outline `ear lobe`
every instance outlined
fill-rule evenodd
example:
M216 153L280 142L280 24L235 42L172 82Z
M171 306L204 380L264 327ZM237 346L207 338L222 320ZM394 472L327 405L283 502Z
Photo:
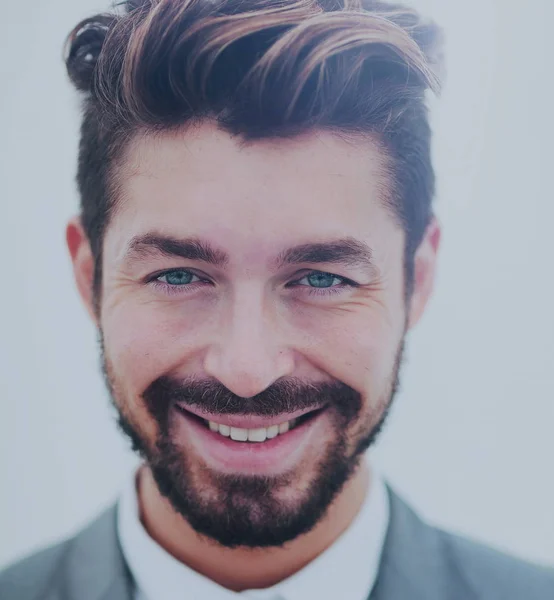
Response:
M408 320L408 329L413 328L419 321L422 316L433 291L437 264L437 259L441 236L441 228L436 218L433 218L427 229L423 239L414 257L414 278L412 295L410 300Z
M79 218L77 217L71 219L66 228L66 241L72 262L75 281L80 295L91 318L96 322L97 318L94 299L94 259L88 238L83 228Z

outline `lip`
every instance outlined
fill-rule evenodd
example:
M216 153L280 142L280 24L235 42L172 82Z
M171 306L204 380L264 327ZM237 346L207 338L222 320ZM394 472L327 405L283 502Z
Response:
M273 476L288 472L297 465L310 447L316 444L320 446L326 429L327 411L322 409L309 419L285 433L261 443L249 442L238 442L211 430L180 407L174 405L173 410L175 418L172 433L176 440L192 446L195 452L209 468L222 473ZM281 423L288 420L289 415L280 415L278 418ZM217 422L223 424L222 415L217 415ZM295 414L307 414L305 410ZM262 421L257 417L257 423ZM263 422L268 422L267 417ZM274 418L272 423L277 423Z
M206 420L215 422L221 425L225 425L232 427L247 429L267 428L271 426L278 425L300 417L310 412L323 408L322 406L315 406L305 409L289 413L281 413L280 415L271 417L254 415L235 415L215 414L204 411L197 407L182 404L177 402L176 405L180 410L189 412L198 417Z

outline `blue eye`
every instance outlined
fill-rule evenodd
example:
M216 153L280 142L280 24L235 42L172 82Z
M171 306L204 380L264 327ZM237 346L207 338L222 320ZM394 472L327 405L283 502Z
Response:
M358 287L358 284L348 279L330 273L318 271L313 271L300 279L290 284L293 287L304 288L309 294L322 296L344 292L346 288L351 288ZM191 293L209 282L203 279L187 269L175 269L161 274L150 280L154 285L167 294L191 292Z
M312 271L300 279L290 283L291 287L304 288L305 293L311 296L324 297L328 297L341 294L350 289L359 287L359 284L349 279L329 273L320 271Z
M313 272L304 277L298 281L298 285L307 285L301 282L306 281L309 287L320 288L325 288L336 287L337 285L341 285L345 283L344 279L335 275L329 273L319 272Z
M175 270L166 273L158 277L157 281L164 283L171 286L182 286L187 285L193 283L194 278L199 279L198 277L189 271L183 270Z

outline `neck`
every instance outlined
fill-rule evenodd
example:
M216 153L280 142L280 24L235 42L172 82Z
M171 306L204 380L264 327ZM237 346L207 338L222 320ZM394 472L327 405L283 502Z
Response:
M229 549L217 545L213 541L198 535L182 517L175 512L167 500L160 495L151 473L147 466L140 469L138 481L138 495L142 523L150 536L176 559L225 588L238 592L248 589L261 589L270 587L299 571L329 547L350 525L360 510L368 491L371 477L369 465L364 457L355 473L329 508L325 516L312 531L290 542L281 548L250 549L246 548Z

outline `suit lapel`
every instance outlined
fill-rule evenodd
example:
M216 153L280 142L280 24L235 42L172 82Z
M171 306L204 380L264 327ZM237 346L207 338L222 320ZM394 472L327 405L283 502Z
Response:
M132 600L132 581L124 561L117 536L116 519L116 509L114 505L99 517L73 540L67 552L63 567L63 592L61 596L64 600Z
M444 539L439 531L421 521L417 515L389 488L390 508L390 520L377 581L369 600L453 600L473 597L465 594L468 590L449 564L447 550L444 543Z
M125 577L117 577L112 580L112 584L108 588L105 593L98 600L132 600L132 596L130 580Z

